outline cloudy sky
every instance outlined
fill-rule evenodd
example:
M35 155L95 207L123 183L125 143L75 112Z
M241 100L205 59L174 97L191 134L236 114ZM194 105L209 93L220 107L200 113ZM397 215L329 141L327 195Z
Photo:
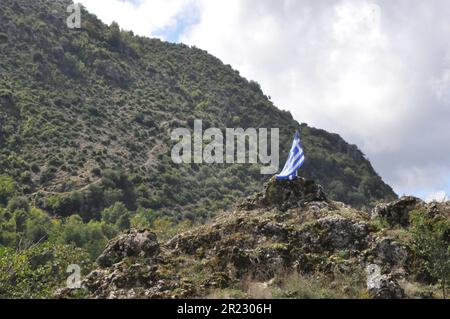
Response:
M368 1L328 0L77 0L106 23L116 21L125 29L143 35L196 46L206 50L241 72L244 77L258 81L279 108L289 110L298 121L341 134L348 142L356 144L362 149L380 174L400 194L413 194L426 198L450 193L450 18L450 0L423 1L419 0L372 0Z

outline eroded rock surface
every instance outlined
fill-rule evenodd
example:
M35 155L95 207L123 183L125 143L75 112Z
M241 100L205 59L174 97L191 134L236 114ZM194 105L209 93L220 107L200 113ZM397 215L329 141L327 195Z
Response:
M396 280L391 275L387 274L381 274L381 270L379 266L375 265L369 265L367 268L368 275L367 278L367 287L370 297L377 299L400 299L404 297L404 290L400 286Z
M411 260L409 247L399 240L386 235L371 224L371 217L382 216L396 227L406 225L410 211L424 206L423 202L414 198L404 198L390 204L379 205L371 215L343 204L327 200L320 186L302 179L290 182L278 182L272 179L265 187L263 192L244 201L236 211L220 215L209 223L178 235L165 243L158 243L155 233L145 230L132 230L111 241L97 261L99 268L92 272L84 279L82 284L89 298L191 298L208 296L217 289L230 289L250 280L259 284L253 287L269 287L275 278L291 273L328 276L330 280L343 275L349 278L361 271L363 290L372 298L404 298L404 292L398 280L407 278ZM443 204L426 206L429 214L448 213ZM69 297L75 292L68 290L59 291L59 297Z
M305 203L314 202L326 202L327 200L326 196L321 186L312 181L301 178L291 181L278 181L273 177L269 182L265 184L263 192L259 193L254 196L247 199L238 207L241 209L246 210L250 210L258 208L266 208L275 207L283 211L288 209L302 207Z
M409 225L409 220L411 212L416 209L425 207L425 203L420 199L415 197L409 196L405 196L391 203L377 205L371 212L371 219L381 218L385 219L391 226L399 225L405 227Z
M109 267L127 257L140 257L145 258L152 257L159 253L160 248L155 234L151 232L144 230L139 231L135 230L130 230L130 231L109 242L103 253L97 258L97 262L100 267Z
M410 255L409 250L407 247L397 242L393 239L388 237L384 237L382 238L377 238L374 243L374 247L373 252L375 259L379 264L383 264L392 266L396 267L400 267L404 266L407 262Z

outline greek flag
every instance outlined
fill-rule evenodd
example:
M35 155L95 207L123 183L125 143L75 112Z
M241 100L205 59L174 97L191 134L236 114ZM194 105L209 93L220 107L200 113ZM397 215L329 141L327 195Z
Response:
M304 164L305 158L304 153L298 132L296 132L291 150L290 151L288 159L281 173L275 177L278 180L292 180L296 179L298 169Z

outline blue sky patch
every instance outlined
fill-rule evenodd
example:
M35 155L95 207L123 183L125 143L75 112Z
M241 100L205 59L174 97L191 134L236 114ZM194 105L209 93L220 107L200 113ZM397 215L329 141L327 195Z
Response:
M175 43L179 43L183 34L185 34L188 29L199 22L201 17L200 12L197 7L187 7L187 8L174 17L175 24L158 30L154 33L155 36L164 38L167 41ZM136 0L134 1L140 1Z

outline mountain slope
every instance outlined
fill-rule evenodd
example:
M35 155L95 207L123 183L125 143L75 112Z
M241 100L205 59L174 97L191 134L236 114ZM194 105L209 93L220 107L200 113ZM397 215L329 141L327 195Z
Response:
M257 83L242 78L239 73L206 52L196 48L136 36L120 30L118 25L107 26L83 9L81 30L70 30L65 26L67 1L27 0L2 0L0 13L0 176L15 181L14 190L0 197L4 204L14 195L27 195L36 204L57 215L81 214L85 220L98 217L101 210L121 200L132 211L139 206L170 214L175 218L204 219L219 210L228 208L237 198L255 191L266 176L260 175L258 166L236 165L209 166L205 165L174 165L170 158L170 131L178 127L192 128L193 119L202 119L205 127L256 127L280 127L281 160L286 157L293 133L300 126L289 113L278 110L263 93ZM321 183L333 198L359 207L373 205L374 201L394 199L397 195L384 183L358 148L348 144L340 136L302 125L301 129L303 142L308 158L302 174Z

